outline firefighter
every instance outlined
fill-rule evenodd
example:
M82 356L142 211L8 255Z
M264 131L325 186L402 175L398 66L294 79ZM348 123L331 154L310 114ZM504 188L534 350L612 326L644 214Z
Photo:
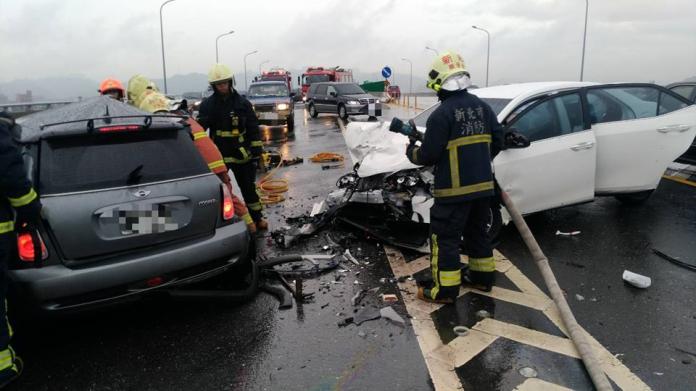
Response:
M189 126L194 143L200 154L206 162L210 170L215 173L218 177L227 187L232 197L235 214L244 220L251 234L256 233L256 227L250 215L246 206L234 193L230 177L222 156L220 152L216 146L208 136L205 130L193 119L189 117L185 120ZM152 113L169 113L169 101L160 93L154 92L142 98L139 109Z
M413 141L407 148L407 158L416 165L435 165L434 203L430 211L431 271L434 284L430 287L419 287L418 296L422 300L441 303L453 303L463 282L485 291L490 291L494 282L495 266L487 227L491 198L494 194L494 182L491 163L492 155L503 148L503 133L495 114L487 104L467 91L471 82L463 60L459 54L448 52L436 58L429 73L427 86L437 92L441 105L428 117L424 139L419 147ZM469 259L468 270L462 270L460 263L460 241L465 238Z
M99 92L102 95L106 95L118 100L122 101L125 96L125 90L122 84L119 80L111 78L107 78L100 83Z
M230 68L222 64L216 64L211 67L208 76L209 82L213 89L213 94L202 102L199 109L198 121L205 128L209 129L212 138L222 153L225 162L232 171L238 183L247 206L258 230L267 230L268 225L262 214L262 205L256 190L254 162L261 164L262 145L257 117L250 102L239 94L234 88L234 76Z
M17 357L10 344L13 331L7 319L7 306L6 295L9 281L7 273L8 265L15 253L12 249L16 242L15 230L33 230L39 220L41 207L37 194L28 179L21 154L13 139L12 133L15 121L4 113L0 113L0 177L0 389L20 376L23 365L21 359Z
M136 107L139 107L142 99L150 93L153 92L158 92L155 84L143 75L137 74L130 78L128 83L127 96L128 102Z

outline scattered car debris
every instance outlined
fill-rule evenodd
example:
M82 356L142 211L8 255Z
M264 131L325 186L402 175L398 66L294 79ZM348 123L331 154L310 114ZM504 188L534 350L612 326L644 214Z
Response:
M357 266L360 266L360 264L356 258L352 255L348 249L346 249L343 255L344 255L345 258Z
M382 294L382 301L386 303L390 303L397 302L399 301L398 297L394 294Z
M361 289L351 298L351 303L354 307L355 306L359 305L366 292L365 290Z
M362 338L366 338L366 333L362 331L359 331L358 334L358 336Z
M381 317L386 319L398 325L403 326L405 325L405 322L403 318L399 315L396 312L390 305L389 307L385 307L380 310Z
M476 312L476 314L477 318L482 319L486 318L490 318L492 317L490 313L488 311L484 310L480 310Z
M524 367L519 370L520 375L524 376L526 378L535 378L539 375L538 374L536 370L530 367Z
M655 254L664 259L674 264L692 271L696 271L696 265L688 262L684 262L678 259L668 255L654 248L652 248L652 250Z
M579 294L575 294L575 297L577 301L584 301L585 299L585 297Z
M454 333L461 337L468 335L470 329L465 326L458 325L460 326L455 326L453 329Z
M314 204L311 212L310 213L310 217L313 217L326 211L326 203L323 201Z
M359 325L366 321L378 319L382 316L379 309L372 307L366 307L362 309L362 310L355 314L351 321L357 325Z
M293 159L284 159L281 163L285 166L290 166L299 164L303 163L303 158L301 157L296 157Z
M556 232L556 236L575 236L580 234L582 232L580 231L562 232L563 231L557 230Z
M623 274L623 280L635 287L643 289L647 288L651 286L651 278L646 276L641 275L630 271L626 269Z

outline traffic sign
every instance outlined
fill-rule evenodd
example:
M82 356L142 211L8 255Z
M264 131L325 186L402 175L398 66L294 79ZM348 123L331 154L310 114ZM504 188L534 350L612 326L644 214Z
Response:
M389 66L386 66L382 69L381 73L384 78L388 78L392 75L392 71L390 67Z

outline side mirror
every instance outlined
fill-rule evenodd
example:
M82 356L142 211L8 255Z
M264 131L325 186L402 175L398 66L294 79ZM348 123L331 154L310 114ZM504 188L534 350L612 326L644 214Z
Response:
M505 147L508 149L519 149L526 148L530 146L530 142L528 138L522 134L518 132L515 128L510 128L505 134L504 139Z
M296 95L296 93L294 92L290 92L289 96L294 98Z
M333 97L337 97L337 93L332 91L332 92L329 93L329 95Z
M299 76L298 75L297 80L298 85L301 85L301 77Z

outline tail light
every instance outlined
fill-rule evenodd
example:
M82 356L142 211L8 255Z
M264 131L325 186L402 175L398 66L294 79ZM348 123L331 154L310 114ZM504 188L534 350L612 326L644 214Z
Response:
M99 128L99 132L104 133L113 132L132 131L136 131L141 129L143 127L140 125L117 125L115 126L108 126Z
M221 184L222 194L223 192L222 212L222 216L224 221L231 220L234 216L234 206L231 193L229 189L226 184Z
M33 238L31 233L27 232L22 232L17 235L17 242L19 257L21 261L28 262L35 262L35 247ZM39 242L42 254L40 259L44 260L48 258L48 252L46 247L39 233L35 231L35 236Z

